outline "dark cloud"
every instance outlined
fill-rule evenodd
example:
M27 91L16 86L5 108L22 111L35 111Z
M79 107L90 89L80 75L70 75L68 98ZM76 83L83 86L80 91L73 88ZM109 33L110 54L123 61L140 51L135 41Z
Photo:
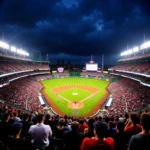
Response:
M135 0L130 1L122 0L61 0L4 0L0 2L0 36L4 33L5 40L14 45L19 47L21 45L29 51L34 49L42 51L43 55L48 53L52 56L56 55L60 53L64 53L66 58L69 56L73 56L77 58L87 56L91 54L99 56L104 53L107 61L116 61L116 56L128 46L130 47L141 44L143 40L143 34L145 34L147 39L150 37L150 33L149 29L150 23L150 2L146 0L139 1Z

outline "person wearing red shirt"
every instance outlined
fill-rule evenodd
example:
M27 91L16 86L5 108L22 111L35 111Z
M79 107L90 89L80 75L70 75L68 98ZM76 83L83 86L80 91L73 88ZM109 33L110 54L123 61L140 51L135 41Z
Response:
M83 133L85 128L89 127L87 125L87 123L86 125L83 119L82 118L79 122L79 130L78 128L79 132L82 132Z
M95 137L89 138L85 138L82 143L81 148L81 150L114 150L114 141L111 137L105 138L105 137L107 134L107 126L106 124L102 122L99 122L95 125L94 132Z
M130 118L125 128L126 133L127 132L130 132L132 135L137 134L142 131L141 125L139 124L140 122L140 120L137 113L132 113L130 116Z

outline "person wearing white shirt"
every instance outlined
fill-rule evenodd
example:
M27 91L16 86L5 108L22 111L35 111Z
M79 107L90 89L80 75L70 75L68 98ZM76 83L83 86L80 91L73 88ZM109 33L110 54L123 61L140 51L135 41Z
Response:
M49 125L45 125L44 122L44 118L45 118L43 114L39 114L37 117L37 123L36 125L32 125L29 130L29 134L30 134L32 139L31 141L34 146L41 147L48 147L49 145L49 140L52 136L52 131L50 126Z

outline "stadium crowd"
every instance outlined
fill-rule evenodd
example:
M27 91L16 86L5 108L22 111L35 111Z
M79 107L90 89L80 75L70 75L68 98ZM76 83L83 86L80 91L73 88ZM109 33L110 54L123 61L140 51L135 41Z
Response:
M140 62L142 63L137 63L123 64L118 65L111 68L109 69L117 70L128 71L132 72L136 72L140 73L149 74L150 72L150 62Z
M0 57L2 57L12 59L24 61L33 61L29 58L25 57L21 56L23 57L14 55L11 54L5 53L0 52Z
M106 75L104 73L100 72L86 72L82 71L80 75L80 76L84 77L88 76L92 76L103 77Z
M26 63L20 62L22 63L17 62L1 61L0 62L0 74L4 74L12 72L22 71L29 70L41 70L39 69L44 70L49 70L49 68L48 64L31 63Z
M57 72L53 74L55 76L59 78L64 77L69 77L70 73L67 71L63 71L65 72Z
M150 78L148 77L146 77L138 75L127 73L114 71L112 74L113 76L113 74L117 74L118 76L122 76L122 75L127 77L137 79L144 83L150 84Z
M79 118L67 116L62 117L58 115L53 117L48 114L45 115L32 112L30 113L22 112L19 110L8 107L4 105L0 105L0 150L38 150L36 149L44 150L127 150L128 147L131 150L150 150L150 114L147 109L145 112L133 113L112 117L105 116L103 117L87 117L89 118L81 117Z
M22 78L20 77L28 75L27 76L29 75L36 74L37 74L36 78L41 79L39 78L44 78L43 76L45 75L42 74L48 74L44 76L46 77L45 78L47 77L48 79L50 77L51 78L49 70L44 70L46 71L40 70L36 70L38 71L34 71L28 72L18 73L6 76L2 77L0 77L0 85L3 84L8 83L6 82L10 82L8 81L15 78L20 78L18 77Z
M0 99L3 100L10 102L13 104L22 108L27 108L29 110L34 111L38 111L42 110L40 104L38 97L38 93L41 88L42 88L41 84L33 77L29 77L27 78L23 78L10 83L10 84L1 88L0 89Z
M126 110L127 107L129 112L134 111L138 109L141 109L150 103L150 92L149 87L144 86L139 83L139 82L132 80L124 78L124 79L119 80L116 82L111 83L108 89L109 89L112 94L112 96L113 100L111 105L108 109L109 114L115 114L124 113Z

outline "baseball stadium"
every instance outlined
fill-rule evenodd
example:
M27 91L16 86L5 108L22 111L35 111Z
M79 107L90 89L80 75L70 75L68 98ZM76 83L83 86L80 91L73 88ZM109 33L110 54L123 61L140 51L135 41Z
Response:
M58 115L63 116L65 115L77 117L86 117L104 115L116 115L122 113L142 110L149 107L150 94L149 91L149 81L150 77L149 73L150 65L149 61L145 62L142 60L149 59L149 51L146 50L144 54L139 53L139 56L135 56L128 58L122 58L117 61L121 64L109 68L108 70L104 70L104 57L102 54L101 65L92 59L85 63L83 67L75 70L68 65L60 65L54 68L48 59L48 54L45 60L39 60L41 57L41 53L37 51L33 53L31 58L28 52L21 50L18 51L16 47L14 47L5 42L1 41L0 42L1 51L0 58L1 67L0 65L0 104L28 112L44 113L48 113L53 116ZM149 42L147 42L138 47L134 48L135 49L141 48L144 52L145 46L149 46ZM129 53L129 51L122 52L120 57L123 57ZM132 62L132 60L137 61L138 62Z
M150 0L47 0L0 0L0 150L150 150Z

